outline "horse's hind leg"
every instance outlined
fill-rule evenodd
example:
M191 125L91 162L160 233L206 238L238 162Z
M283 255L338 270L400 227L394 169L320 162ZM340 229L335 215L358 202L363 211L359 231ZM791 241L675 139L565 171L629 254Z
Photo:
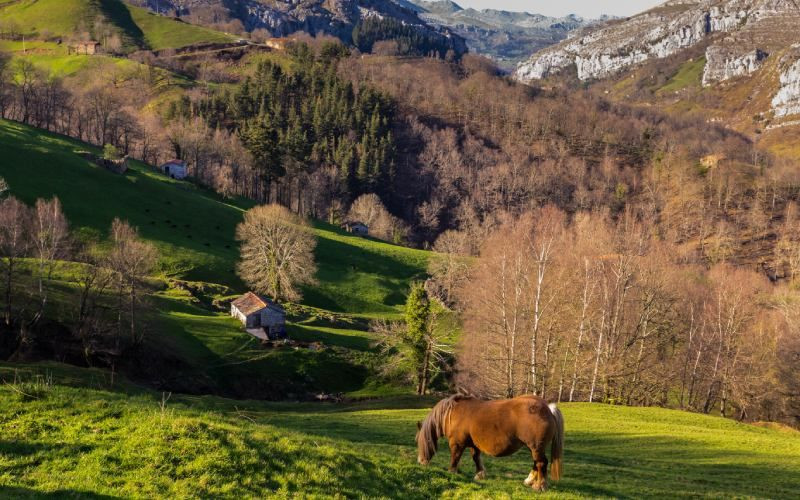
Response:
M537 491L545 491L547 488L547 469L548 461L545 452L544 446L536 446L531 447L534 463L534 467L529 475L524 482L525 485L531 487Z
M462 455L465 447L463 444L453 441L450 442L451 457L451 461L449 471L453 473L458 472L458 465Z
M476 447L471 448L472 457L476 467L476 475L474 476L474 480L478 481L486 478L486 471L482 461L481 454L480 450Z

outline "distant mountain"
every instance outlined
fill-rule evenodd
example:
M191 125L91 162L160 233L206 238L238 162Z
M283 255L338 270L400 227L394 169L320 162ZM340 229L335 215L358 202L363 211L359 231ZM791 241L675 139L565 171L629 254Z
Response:
M390 0L128 0L132 3L142 5L167 15L190 16L219 20L219 18L238 19L248 32L263 28L276 37L287 36L297 32L305 32L313 35L326 34L337 37L346 42L352 42L353 28L361 22L386 23L396 31L398 26L414 33L415 39L422 38L439 46L445 46L459 53L466 52L466 46L463 39L446 28L431 25L419 17L416 9Z
M398 4L415 10L421 18L429 23L447 27L465 39L471 51L488 56L497 61L499 65L511 70L520 62L528 58L531 53L564 40L575 30L601 22L607 19L589 21L574 15L558 18L523 12L513 12L489 9L482 10L466 9L449 0L428 1L424 0L394 0Z

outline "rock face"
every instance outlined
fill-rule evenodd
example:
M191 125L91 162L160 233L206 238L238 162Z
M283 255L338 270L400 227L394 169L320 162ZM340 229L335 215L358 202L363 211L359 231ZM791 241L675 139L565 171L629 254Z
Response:
M734 78L751 74L760 69L769 55L761 49L755 49L742 54L732 43L728 45L710 46L706 51L706 64L704 70L702 82L703 86L707 86Z
M771 102L776 117L785 117L795 115L800 115L800 59L796 59L786 70L781 73L780 80L781 87Z
M431 24L443 26L456 33L466 40L470 51L492 58L501 67L512 70L534 52L562 41L579 29L606 21L608 19L588 20L573 15L557 18L523 12L512 12L489 9L480 10L472 9L464 9L450 0L394 0L404 5L409 5L417 11L420 18Z
M305 32L312 35L325 34L337 37L350 43L353 29L359 20L371 17L386 18L393 18L427 36L441 39L458 54L467 52L466 44L462 38L445 28L430 25L420 18L415 10L391 0L130 0L131 3L142 5L163 14L183 16L202 11L210 11L223 12L231 18L240 20L248 32L257 29L266 29L272 36L281 37L298 32Z
M794 0L673 0L633 17L595 30L586 35L567 40L533 55L529 60L519 65L515 74L520 81L528 81L545 78L566 68L574 65L580 80L600 79L647 60L666 57L702 42L716 40L721 33L747 33L757 38L769 32L770 23L784 23L789 16L796 20L800 10ZM751 48L744 53L730 54L724 48L711 50L711 67L707 69L708 82L717 81L757 70L766 55ZM796 32L796 26L788 31Z

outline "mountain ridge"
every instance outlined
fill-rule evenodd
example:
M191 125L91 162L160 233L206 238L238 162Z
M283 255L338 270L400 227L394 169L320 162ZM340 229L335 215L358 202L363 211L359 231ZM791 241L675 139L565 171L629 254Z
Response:
M394 0L398 3L414 6L420 17L429 23L445 27L453 31L465 39L470 50L494 59L499 65L510 70L527 57L531 51L539 50L559 42L567 38L577 30L603 22L610 18L605 17L595 20L588 20L574 14L561 17L552 17L526 12L516 12L493 9L483 9L463 8L458 4L449 0Z

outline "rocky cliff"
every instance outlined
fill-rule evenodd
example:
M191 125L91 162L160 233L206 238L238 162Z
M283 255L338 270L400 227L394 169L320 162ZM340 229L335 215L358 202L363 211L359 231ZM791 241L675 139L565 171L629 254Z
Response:
M797 36L800 8L795 0L672 0L634 17L609 25L543 50L518 66L515 75L521 82L545 78L572 66L576 68L578 78L582 80L600 79L637 64L653 59L666 57L703 42L711 44L707 53L707 66L704 81L708 84L748 74L758 69L771 51L769 46L773 37ZM735 35L726 42L725 36Z
M776 117L784 117L796 115L800 115L800 55L796 49L790 59L788 56L785 62L787 66L780 76L780 88L772 101L772 108Z
M706 63L703 74L702 82L703 86L709 86L715 83L729 80L737 77L749 75L760 69L769 54L761 49L757 48L743 53L740 47L719 45L720 46L710 46L706 51Z

